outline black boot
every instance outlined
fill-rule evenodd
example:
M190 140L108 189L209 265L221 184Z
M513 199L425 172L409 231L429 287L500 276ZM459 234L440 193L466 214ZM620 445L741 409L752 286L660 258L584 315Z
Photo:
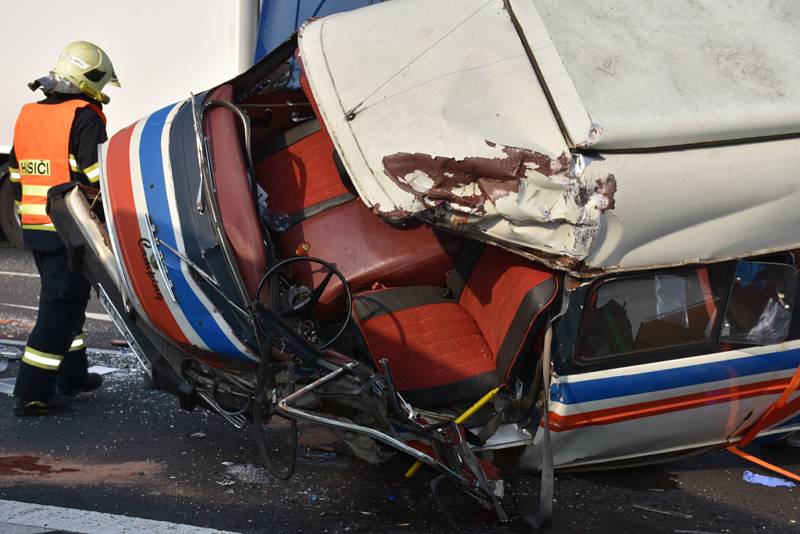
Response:
M63 395L56 395L47 401L35 400L18 400L17 404L14 411L14 415L18 417L23 417L42 416L54 414L64 413L69 411L72 401L71 397Z
M94 373L88 373L83 384L73 388L63 390L59 388L59 393L71 397L73 397L81 393L87 393L96 390L102 386L103 382L103 378L100 374Z

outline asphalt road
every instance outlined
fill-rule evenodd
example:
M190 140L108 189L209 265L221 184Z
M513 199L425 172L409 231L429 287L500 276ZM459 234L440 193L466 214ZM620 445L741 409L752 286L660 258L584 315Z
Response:
M203 411L183 412L171 396L149 388L132 356L115 350L110 341L119 336L94 301L88 309L95 315L86 322L90 346L103 351L92 355L93 363L117 368L99 394L80 401L73 413L43 419L17 419L12 416L13 399L0 395L0 532L3 526L3 501L18 501L164 521L237 532L451 532L426 490L432 474L423 470L411 481L402 480L410 459L398 456L381 466L371 466L355 458L330 432L309 427L301 428L300 459L295 477L285 483L274 479L257 467L257 457L249 432L232 429L223 419ZM587 532L710 533L800 532L800 488L770 488L746 483L741 477L745 470L769 474L725 452L716 452L664 465L589 474L557 474L554 532L579 533ZM35 319L38 282L32 260L25 254L0 241L0 339L24 341ZM768 448L754 444L747 451L786 468L800 473L800 449ZM508 485L517 511L535 495L537 477L515 476ZM480 521L484 516L467 503L457 502L458 517ZM0 378L14 377L17 367L13 363ZM275 436L286 436L286 429L274 428Z

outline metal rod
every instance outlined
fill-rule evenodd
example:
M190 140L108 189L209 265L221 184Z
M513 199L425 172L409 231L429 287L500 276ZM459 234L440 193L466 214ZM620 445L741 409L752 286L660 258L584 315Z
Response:
M97 285L98 301L105 310L119 331L123 336L131 349L134 355L143 368L147 375L153 379L152 363L145 357L144 352L127 326L102 285L98 283Z
M213 175L203 149L202 126L202 114L198 112L193 95L192 96L192 114L200 174L200 184L205 200L203 204L203 211L208 208L213 228L219 245L223 251L222 255L228 267L228 271L233 279L242 302L249 303L250 297L243 280L233 259L233 253L224 231L218 207L213 193L215 188ZM256 318L249 312L250 324L256 325Z
M145 214L146 224L146 229L148 236L148 240L151 246L153 252L153 256L156 262L158 271L165 284L167 291L173 302L178 302L174 294L171 281L167 276L167 268L163 261L163 256L158 246L157 239L155 236L154 226L149 215L150 214Z
M453 471L427 454L407 445L393 437L375 429L320 416L288 405L311 391L341 375L345 371L359 364L351 362L325 375L281 400L278 404L278 409L287 415L317 423L324 426L328 426L354 432L365 434L399 450L457 479L462 483L466 482L463 476Z
M222 100L210 100L205 103L202 108L200 121L202 126L206 111L210 108L215 107L223 107L234 113L239 119L242 124L244 136L245 149L248 162L249 168L253 169L253 163L251 147L251 127L249 117L236 104Z

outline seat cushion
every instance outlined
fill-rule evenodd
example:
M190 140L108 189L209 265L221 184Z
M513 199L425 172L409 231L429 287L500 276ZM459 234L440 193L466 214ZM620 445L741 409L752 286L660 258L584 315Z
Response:
M309 255L332 262L344 274L353 293L369 289L374 282L389 286L433 285L444 286L446 277L462 247L463 238L437 231L425 226L409 229L398 229L383 222L360 201L354 201L316 215L295 225L277 238L276 243L280 257L292 257L299 245L305 242L310 243ZM339 315L348 311L341 307L343 289L338 279L333 279L321 298L318 311L322 317ZM309 263L299 263L293 271L294 280L305 285L317 284L326 274Z
M434 407L447 405L460 400L477 398L501 383L495 368L495 358L476 323L464 309L453 300L444 296L441 287L419 287L395 288L371 292L357 296L354 305L354 315L377 367L382 357L388 360L396 387L407 400L420 407Z

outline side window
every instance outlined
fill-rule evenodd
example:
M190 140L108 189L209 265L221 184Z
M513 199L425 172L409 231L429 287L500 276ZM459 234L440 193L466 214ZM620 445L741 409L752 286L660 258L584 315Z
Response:
M764 345L781 342L787 337L791 322L795 288L795 269L790 265L775 263L741 261L737 265L721 331L721 340L731 342Z
M709 266L625 277L601 283L590 294L584 312L575 352L575 359L581 361L598 360L652 350L710 342L714 340L722 313L721 307L728 285L720 286L719 278Z

